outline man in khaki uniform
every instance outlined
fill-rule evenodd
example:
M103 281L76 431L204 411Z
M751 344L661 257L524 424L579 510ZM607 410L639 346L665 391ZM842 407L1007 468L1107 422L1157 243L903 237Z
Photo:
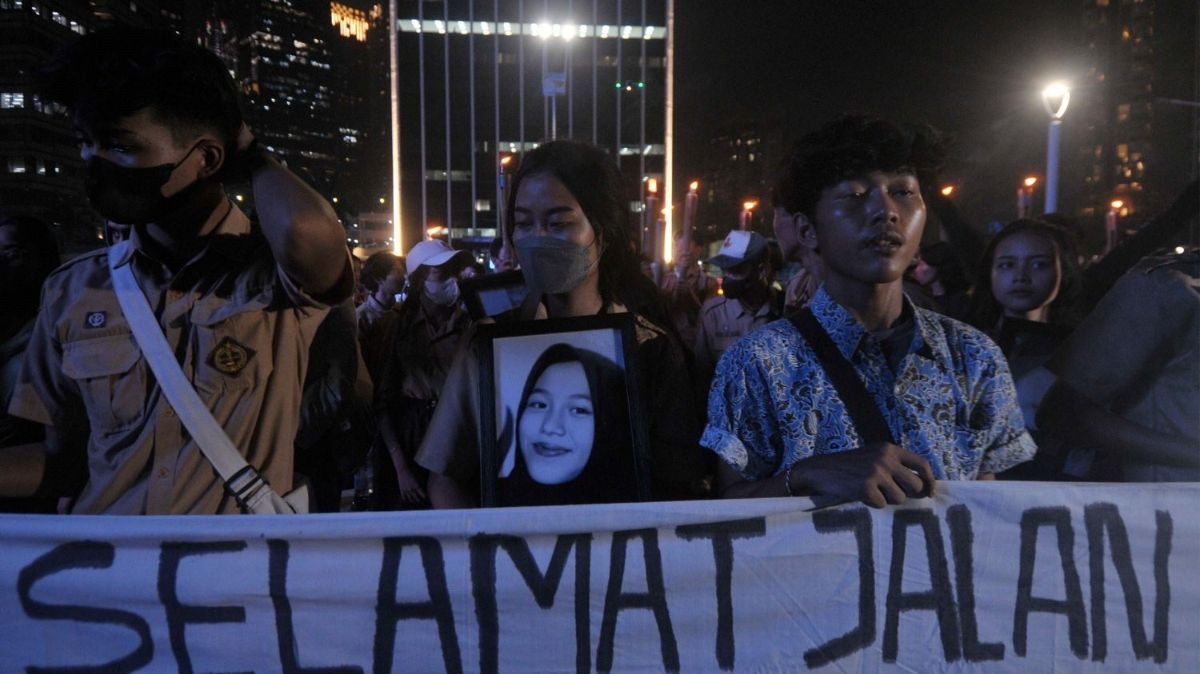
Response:
M721 267L723 274L722 293L705 301L700 310L700 319L694 348L698 370L706 383L710 379L719 358L724 351L749 332L778 318L771 286L772 277L768 260L766 239L758 233L746 231L732 231L726 238L718 254L706 262Z
M233 82L217 57L166 32L118 28L90 34L65 50L47 73L47 95L73 108L90 200L104 218L133 225L129 245L85 254L60 268L44 284L43 305L9 412L46 425L45 445L27 445L0 452L0 495L40 493L75 497L72 512L120 514L231 513L239 509L162 393L133 336L113 291L108 257L131 267L188 379L245 459L281 494L292 489L293 444L310 340L331 305L350 296L353 282L342 230L327 202L258 147L241 120ZM252 223L224 193L222 179L250 180L260 223Z

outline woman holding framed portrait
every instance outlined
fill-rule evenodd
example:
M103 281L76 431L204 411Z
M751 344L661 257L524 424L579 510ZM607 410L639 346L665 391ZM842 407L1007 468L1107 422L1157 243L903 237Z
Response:
M621 176L614 162L602 150L586 143L568 140L548 142L525 154L514 176L507 208L505 243L515 251L531 298L518 316L501 317L498 322L531 322L535 318L564 319L630 314L634 336L634 372L625 379L635 381L640 404L630 425L646 428L646 455L652 486L649 494L656 499L686 498L707 473L708 457L697 446L702 416L694 397L687 352L667 319L652 283L641 274ZM481 354L486 340L473 339L472 348L459 354L417 458L417 463L430 470L429 496L435 507L468 507L478 504L482 453L502 443L484 436L484 416L492 414L493 401L481 401Z

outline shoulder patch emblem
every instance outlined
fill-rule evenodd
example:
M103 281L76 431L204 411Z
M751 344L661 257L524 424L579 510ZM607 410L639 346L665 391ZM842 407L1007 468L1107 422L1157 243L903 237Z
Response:
M226 376L236 376L243 370L255 354L254 350L244 346L229 337L225 337L219 342L210 355L208 361L209 365Z
M87 313L85 320L87 327L90 328L96 329L105 327L107 320L107 313L104 311L95 311Z

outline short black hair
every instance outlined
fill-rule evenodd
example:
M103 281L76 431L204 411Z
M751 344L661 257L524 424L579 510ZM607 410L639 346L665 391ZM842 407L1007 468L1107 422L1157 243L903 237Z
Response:
M64 47L40 73L40 86L46 96L71 108L79 118L89 122L108 122L149 107L163 124L171 128L173 138L180 144L189 136L203 130L214 131L225 146L227 156L232 156L243 120L237 89L225 65L215 54L168 31L116 25L84 36Z
M773 204L793 214L802 213L815 223L815 208L823 190L842 181L874 171L914 173L923 190L933 189L945 157L946 140L939 132L926 125L901 125L877 117L862 115L842 115L820 129L804 136L796 142L780 172L780 178L771 196Z
M375 292L392 271L401 267L401 259L393 253L385 251L372 254L363 264L361 275L361 283L369 292Z

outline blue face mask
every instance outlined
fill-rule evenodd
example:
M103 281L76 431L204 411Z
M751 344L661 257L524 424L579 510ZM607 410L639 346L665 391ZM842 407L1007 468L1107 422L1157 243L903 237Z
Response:
M583 246L551 236L527 236L515 241L515 245L527 288L534 292L553 294L567 293L579 286L588 277L599 258L592 262L590 255L591 245Z

